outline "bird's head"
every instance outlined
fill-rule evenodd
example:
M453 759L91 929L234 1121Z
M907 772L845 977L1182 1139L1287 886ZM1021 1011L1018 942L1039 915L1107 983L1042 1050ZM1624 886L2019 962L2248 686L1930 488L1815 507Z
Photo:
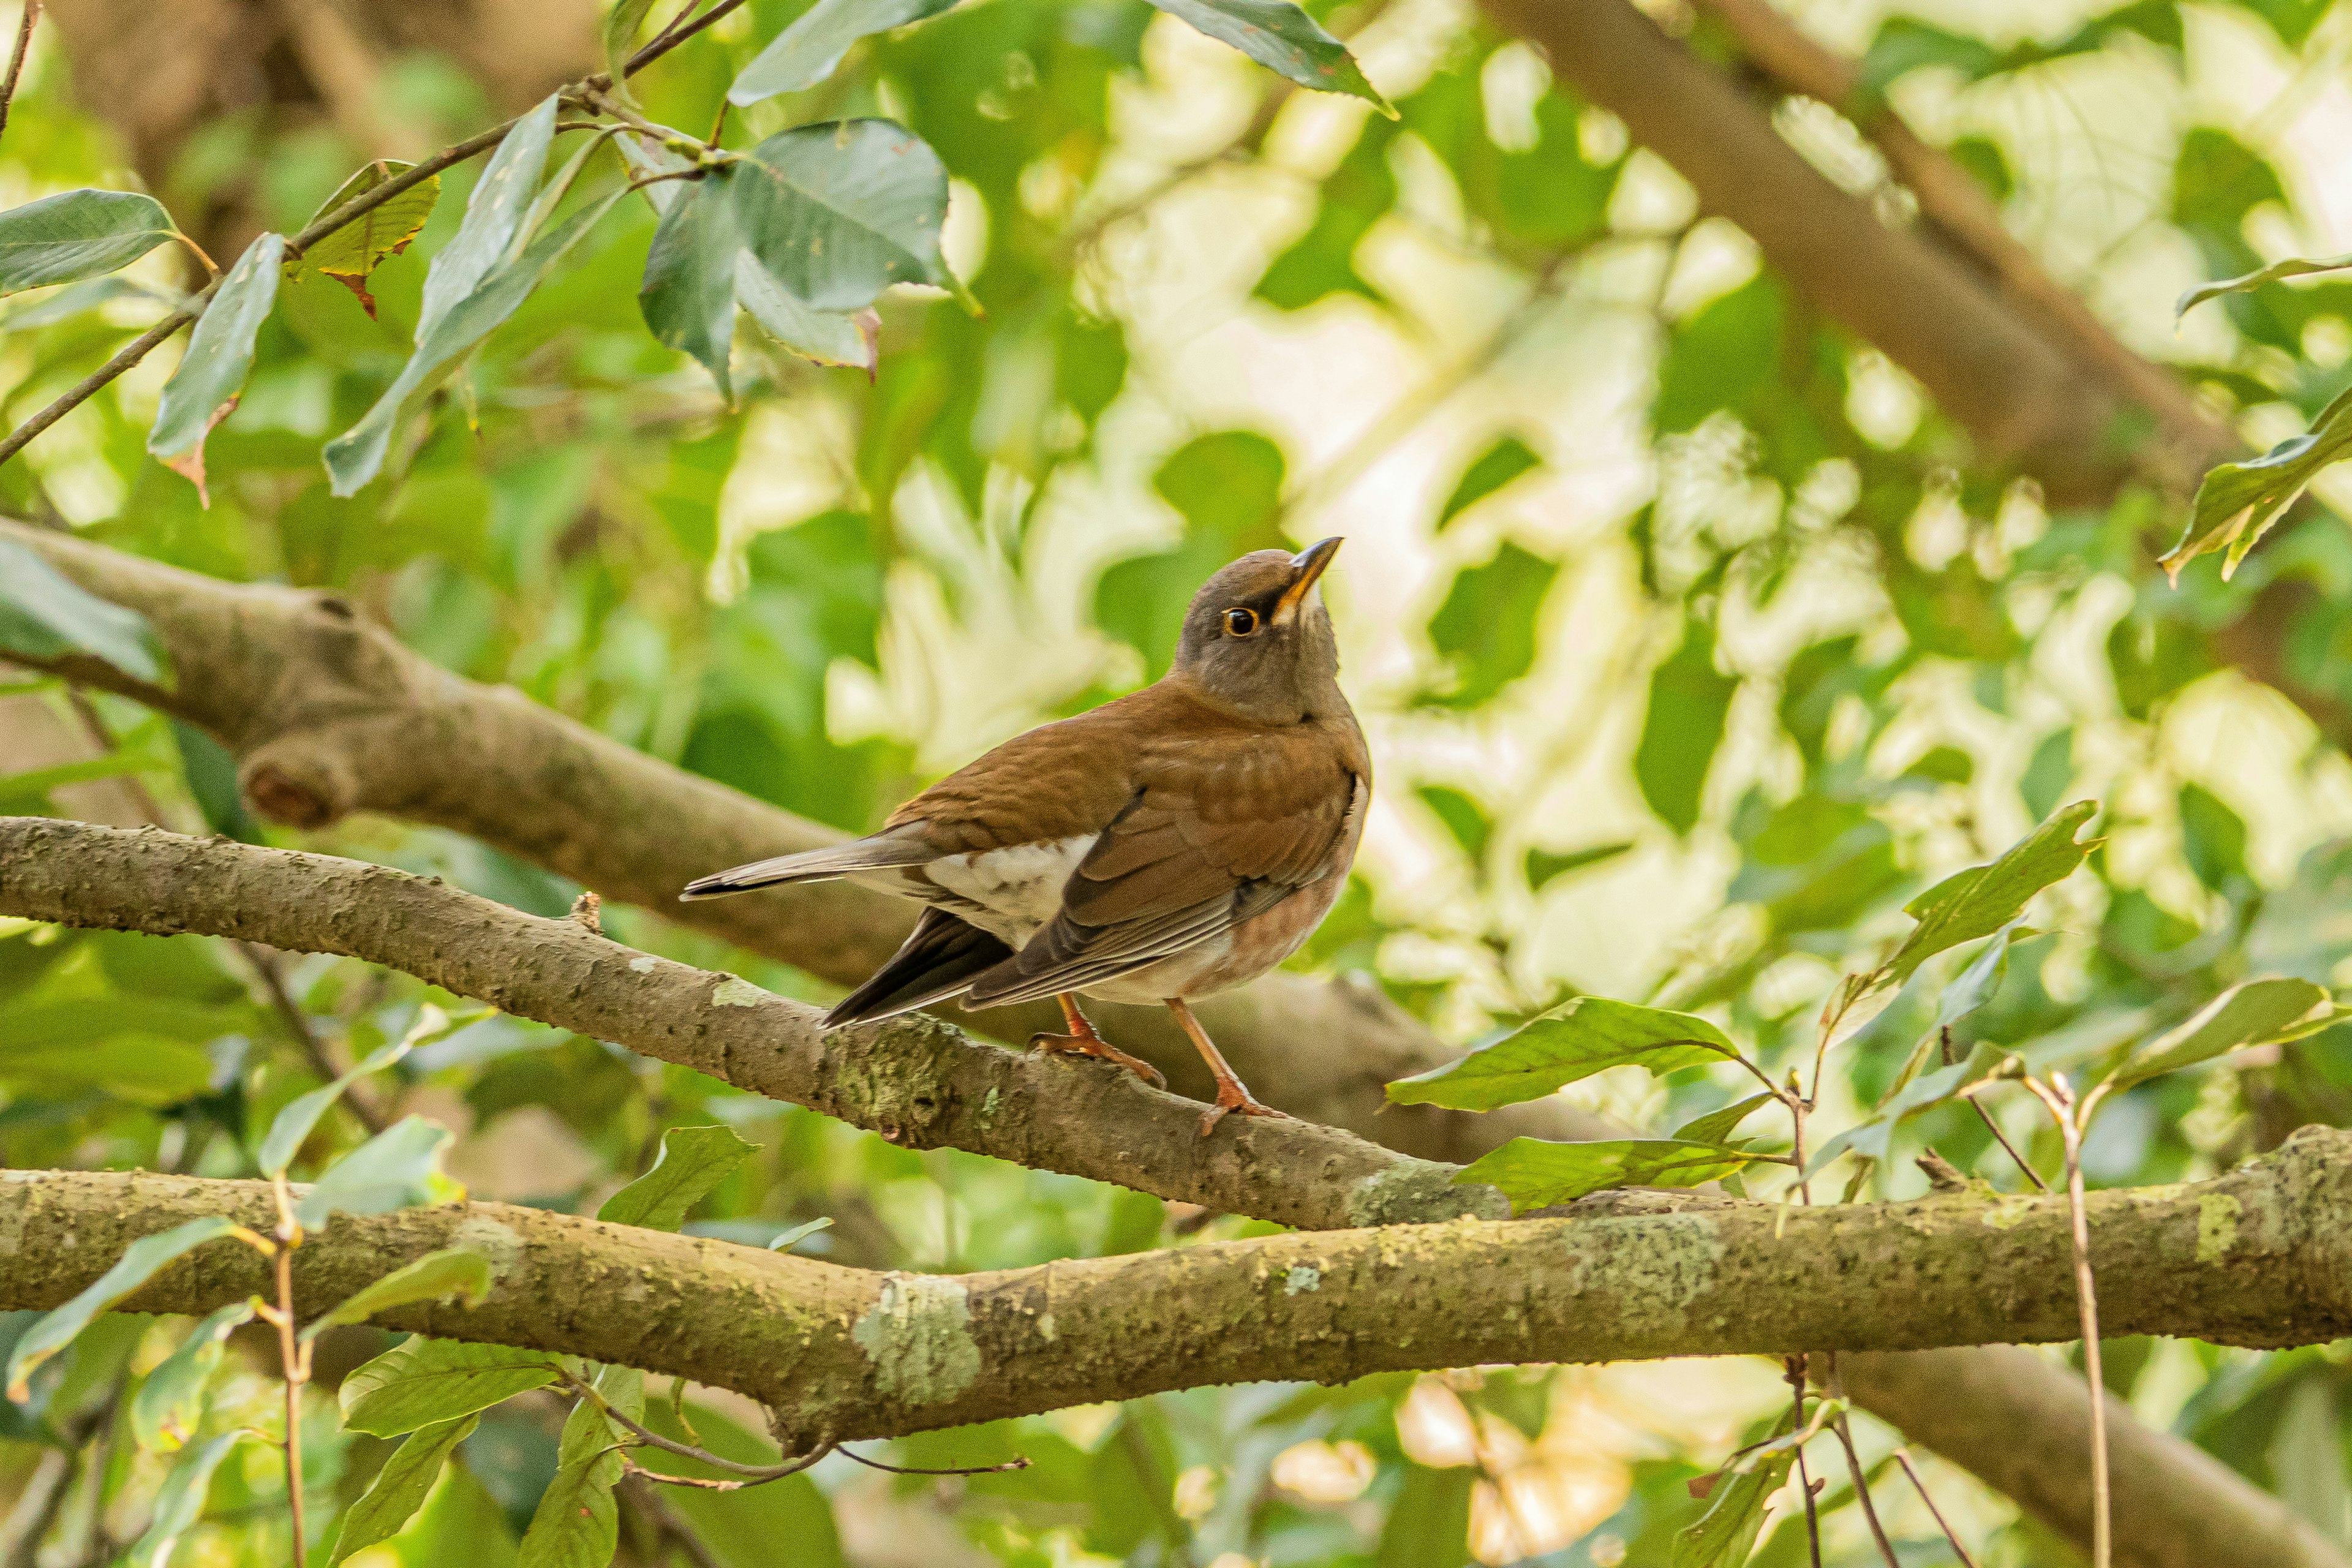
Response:
M1342 540L1330 537L1295 555L1271 549L1244 555L1212 575L1193 597L1186 616L1171 674L1192 684L1220 707L1261 722L1289 722L1346 711L1337 679L1339 663L1335 637L1317 582L1339 549Z

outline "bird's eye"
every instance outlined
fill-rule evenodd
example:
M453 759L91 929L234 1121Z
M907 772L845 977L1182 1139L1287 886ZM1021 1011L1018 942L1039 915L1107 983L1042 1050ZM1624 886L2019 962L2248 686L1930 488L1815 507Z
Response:
M1245 637L1255 634L1260 627L1260 616L1255 610L1245 607L1236 607L1226 610L1224 616L1224 630L1229 637Z

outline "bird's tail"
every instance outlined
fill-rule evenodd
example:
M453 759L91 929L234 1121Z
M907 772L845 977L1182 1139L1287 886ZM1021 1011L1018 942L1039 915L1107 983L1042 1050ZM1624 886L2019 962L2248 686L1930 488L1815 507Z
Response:
M1002 941L939 909L926 907L913 932L892 958L832 1010L824 1020L825 1027L879 1020L952 997L967 988L975 975L1013 955L1011 948Z
M706 876L688 884L680 895L682 902L718 897L778 885L832 879L859 872L897 868L920 864L936 857L936 852L902 827L835 846L757 861Z

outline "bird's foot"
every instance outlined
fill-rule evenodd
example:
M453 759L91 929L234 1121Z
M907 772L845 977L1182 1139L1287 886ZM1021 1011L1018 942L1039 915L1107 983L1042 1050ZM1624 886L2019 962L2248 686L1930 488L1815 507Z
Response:
M1218 1123L1229 1113L1237 1111L1246 1117L1288 1119L1287 1113L1256 1100L1237 1079L1225 1079L1219 1081L1217 1097L1213 1106L1202 1114L1198 1136L1204 1140L1213 1134Z
M1111 1045L1088 1026L1082 1026L1081 1031L1066 1034L1042 1032L1033 1036L1029 1043L1032 1050L1042 1050L1054 1054L1084 1056L1109 1061L1125 1068L1156 1087L1163 1089L1167 1087L1164 1076L1150 1063Z

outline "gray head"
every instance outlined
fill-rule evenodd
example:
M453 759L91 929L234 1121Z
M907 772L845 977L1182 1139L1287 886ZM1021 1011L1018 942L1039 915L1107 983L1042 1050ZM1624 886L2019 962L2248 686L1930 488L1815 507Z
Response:
M1212 575L1194 596L1187 612L1171 675L1194 686L1219 706L1260 722L1285 723L1348 711L1337 680L1339 663L1335 638L1317 583L1342 542L1331 537L1295 555L1271 549L1245 554Z

